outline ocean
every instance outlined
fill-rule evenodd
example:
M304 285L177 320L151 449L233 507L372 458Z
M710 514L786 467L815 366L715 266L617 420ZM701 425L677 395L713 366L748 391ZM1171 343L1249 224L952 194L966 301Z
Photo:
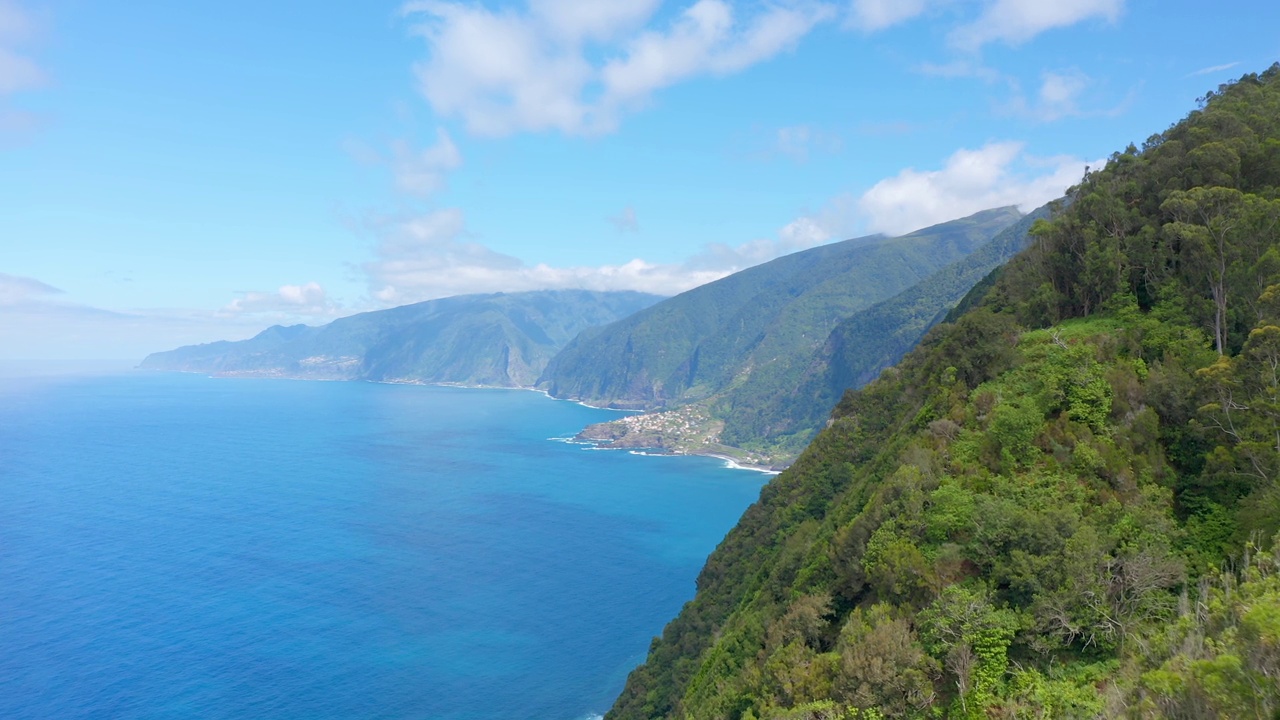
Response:
M585 425L618 416L530 392L361 383L209 378L197 375L136 372L102 376L0 379L0 718L415 718L427 720L580 720L605 712L654 637L693 594L695 576L707 557L768 478L710 458L645 456L597 450L563 441Z

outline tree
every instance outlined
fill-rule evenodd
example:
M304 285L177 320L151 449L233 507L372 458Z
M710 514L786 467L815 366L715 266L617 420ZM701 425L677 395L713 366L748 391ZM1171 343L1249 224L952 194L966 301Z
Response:
M1196 187L1186 191L1174 191L1160 208L1175 219L1164 226L1164 231L1182 245L1183 254L1206 279L1214 306L1212 326L1215 348L1220 355L1225 353L1226 341L1226 319L1228 304L1228 268L1236 259L1238 247L1234 237L1243 224L1242 216L1243 193L1235 189L1223 187Z
M937 672L937 664L925 653L907 619L893 618L891 606L880 604L865 613L858 609L853 612L841 633L839 652L841 657L840 671L834 685L838 698L860 709L878 709L890 717L908 717L920 714L935 701L932 679Z

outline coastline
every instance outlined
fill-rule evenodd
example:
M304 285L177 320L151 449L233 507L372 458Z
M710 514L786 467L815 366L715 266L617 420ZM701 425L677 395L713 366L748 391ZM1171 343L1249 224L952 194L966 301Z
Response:
M631 454L649 457L706 457L722 461L726 469L749 471L774 476L781 474L785 469L777 469L773 467L745 462L726 453L710 451L702 452L681 450L663 447L611 446L608 441L585 438L580 433L570 438L551 438L556 441L587 446L592 450L609 451L624 451Z
M132 370L148 372L173 372L202 375L211 379L256 379L337 382L366 382L375 384L429 386L474 390L532 391L554 401L573 403L590 409L614 412L627 416L634 416L645 412L637 410L626 410L592 405L580 400L555 397L545 390L532 386L513 386L470 384L454 382L430 382L413 379L367 380L352 378L318 377L280 373L213 373L197 370L146 368L135 366ZM663 447L609 447L600 441L582 437L582 430L571 438L550 438L550 440L586 445L596 450L620 450L653 457L672 456L708 457L723 461L725 469L742 470L775 476L783 472L771 467L743 462L725 453L709 452L694 452Z
M730 457L724 455L712 453L709 453L704 456L719 459L724 461L728 469L733 469L750 471L775 476L781 474L784 470L777 470L770 467L748 464L743 464Z

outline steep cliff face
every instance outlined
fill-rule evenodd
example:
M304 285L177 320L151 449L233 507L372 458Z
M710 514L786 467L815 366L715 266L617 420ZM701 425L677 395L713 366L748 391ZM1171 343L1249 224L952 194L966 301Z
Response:
M551 362L538 384L552 395L597 404L648 410L705 399L747 379L785 372L820 346L837 323L855 311L892 296L952 262L967 256L1021 217L1016 208L1000 208L896 238L870 237L826 245L780 258L683 293L607 327L580 336Z
M979 281L1028 245L1034 221L1050 217L1050 206L1044 206L1019 219L969 255L946 266L893 297L856 312L840 321L817 350L783 372L754 375L725 393L712 404L712 415L725 421L720 440L726 444L793 458L825 423L829 413L846 389L863 387L915 346L929 329L939 322Z
M203 372L217 374L331 379L451 383L512 387L531 387L549 360L581 331L618 320L657 302L661 297L636 292L598 292L567 290L458 296L350 316L319 327L271 327L250 340L184 347L148 356L141 364L142 368Z
M701 400L672 401L667 409L588 428L582 436L612 447L660 447L670 451L729 455L749 464L785 467L824 425L831 408L846 389L860 387L898 360L980 280L1027 245L1034 220L1049 217L1049 205L1018 220L963 258L949 264L888 299L862 309L838 322L825 341L806 355L811 345L801 345L795 353L774 353L770 362L742 370L728 386Z
M705 564L696 596L653 642L647 662L634 671L608 718L1273 717L1280 709L1280 368L1280 70L1280 65L1212 92L1203 106L1138 149L1131 146L1071 190L1069 207L1033 229L1035 243L977 289L896 366L838 403L829 423L791 468L773 480Z

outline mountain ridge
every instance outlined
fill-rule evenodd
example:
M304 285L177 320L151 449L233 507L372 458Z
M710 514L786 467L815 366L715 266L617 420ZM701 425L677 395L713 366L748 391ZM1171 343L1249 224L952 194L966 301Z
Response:
M728 455L743 463L776 469L785 465L821 427L827 413L846 388L859 386L899 358L984 276L1028 243L1030 229L1036 220L1049 216L1049 205L1019 218L969 253L921 279L894 296L858 310L832 324L825 342L813 344L811 353L792 353L769 373L743 373L744 378L710 397L641 416L634 416L589 427L578 436L606 447L643 447L683 453ZM845 377L831 370L859 362L864 377Z
M1022 216L1014 207L992 209L895 238L875 236L832 243L778 258L675 296L630 317L574 340L550 363L537 385L552 396L611 407L652 410L707 398L735 382L745 369L751 372L820 343L837 321L859 309L890 296L944 265L965 255ZM820 337L805 337L815 331Z
M272 326L246 341L210 343L151 354L139 365L145 369L182 370L226 375L461 384L506 387L530 387L553 355L582 330L614 321L662 299L658 296L628 291L555 290L455 296L344 317L321 326Z

